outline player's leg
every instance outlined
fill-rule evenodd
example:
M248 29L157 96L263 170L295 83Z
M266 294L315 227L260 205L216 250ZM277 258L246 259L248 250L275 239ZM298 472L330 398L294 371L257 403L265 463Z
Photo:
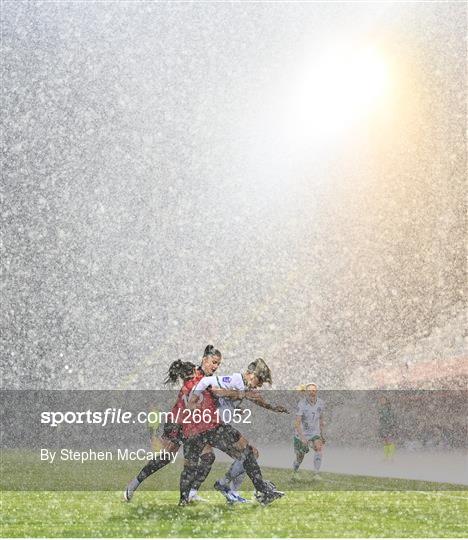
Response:
M247 475L242 462L242 471L235 476L234 476L229 485L231 492L235 498L237 503L243 503L250 502L245 498L240 495L240 491L243 483ZM257 456L256 457L258 460Z
M240 475L242 479L245 477L244 460L244 456L239 452L238 458L234 460L231 466L225 475L225 476L215 482L214 488L222 494L226 499L228 503L243 502L239 500L238 501L236 496L233 492L231 488L231 482ZM231 444L235 444L234 442Z
M246 472L244 468L242 468L242 472L239 473L231 480L230 485L231 490L238 496L238 492L241 488L242 484L244 481L246 477Z
M395 446L394 444L391 436L387 434L386 434L382 437L383 441L384 459L385 460L392 460L394 456L395 452Z
M305 456L305 454L309 452L309 446L303 443L299 438L295 436L294 441L295 460L293 463L293 473L297 473L302 462Z
M387 435L384 439L384 456L385 460L389 460L389 461L393 460L394 455L396 450L395 445L391 436Z
M159 456L158 457L148 462L141 470L136 477L132 479L126 487L123 495L124 501L129 502L140 485L145 479L170 463L172 459ZM158 440L162 450L173 453L177 452L181 446L178 440L170 440L162 437Z
M234 461L224 477L216 481L214 487L223 494L230 503L239 503L248 502L238 493L246 476L243 457L241 457ZM258 451L255 457L258 458Z
M239 439L233 444L234 450L230 457L236 457L240 451L240 461L241 459L245 471L251 480L257 490L262 492L268 489L263 480L262 473L255 456L254 449L243 436L242 437L239 432ZM232 452L232 449L226 449L229 450ZM229 454L229 451L225 452Z
M233 462L230 471L231 472L230 476L231 480L229 486L232 492L236 498L236 502L247 502L247 500L240 496L239 492L244 481L247 475L242 458ZM254 446L253 449L255 458L258 460L259 454L258 450Z
M239 489L246 474L243 462L243 455L237 459L235 459L226 473L222 478L217 481L220 485L225 486L229 486L234 483L233 489L235 490ZM258 452L257 450L255 457L258 458Z
M322 463L323 442L321 437L317 436L312 439L312 443L315 454L314 455L314 462L315 478L319 479L319 473Z
M233 461L230 467L224 476L218 480L218 484L225 486L229 486L233 479L245 472L243 465L243 461L240 457L239 459Z
M296 452L295 455L295 460L293 463L293 473L297 473L302 462L305 456L305 453L300 452Z
M184 467L180 477L180 498L179 505L186 505L189 501L189 496L192 486L195 482L197 477L200 455L201 456L203 449L207 443L205 432L185 440L184 445Z
M198 490L202 484L206 479L210 472L213 464L215 460L215 456L211 446L207 445L203 448L197 468L197 472L189 493L189 501L202 500L198 494Z
M242 458L245 470L257 491L264 496L261 503L267 504L284 495L284 493L279 491L270 483L263 481L262 473L255 456L254 449L244 437L234 428L231 425L227 424L210 431L209 438L209 443L213 446L228 454L235 459Z

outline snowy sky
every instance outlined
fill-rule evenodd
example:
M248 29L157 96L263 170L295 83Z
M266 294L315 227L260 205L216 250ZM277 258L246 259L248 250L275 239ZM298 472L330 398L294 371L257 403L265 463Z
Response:
M167 365L178 357L194 361L210 341L225 353L224 372L238 369L260 354L273 366L278 386L293 386L311 377L327 387L340 387L357 366L371 369L391 353L443 326L462 311L465 243L464 214L466 91L466 3L192 3L64 2L4 2L2 11L4 173L2 327L3 385L18 388L160 388ZM370 99L350 101L349 92L362 82L339 62L333 74L333 102L316 66L332 55L353 55L370 48L381 56L387 71L385 95L370 108ZM372 68L362 92L372 84Z

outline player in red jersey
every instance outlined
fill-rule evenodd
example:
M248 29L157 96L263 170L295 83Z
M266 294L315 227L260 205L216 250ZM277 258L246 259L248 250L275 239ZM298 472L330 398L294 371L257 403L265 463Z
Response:
M213 374L218 368L222 359L221 353L210 344L205 349L201 364L197 369L191 362L183 362L179 360L172 363L169 369L165 384L174 383L179 379L184 383L178 395L177 401L171 412L172 422L166 422L162 428L162 433L159 439L161 449L173 454L177 452L185 440L182 432L183 410L186 410L186 400L192 388L202 378ZM124 500L129 503L135 491L146 478L166 466L171 462L169 458L159 457L149 461L136 477L130 481L124 492ZM215 458L211 448L207 444L202 451L196 477L193 482L189 500L198 500L197 489L208 475Z
M197 476L199 459L206 445L220 449L235 459L242 459L245 471L251 480L258 494L257 498L262 504L266 505L283 496L283 492L277 491L273 484L264 480L259 466L256 459L254 449L244 437L232 425L222 423L219 416L218 405L212 393L208 388L199 395L192 395L187 404L191 416L185 412L185 416L183 425L185 465L181 475L180 484L180 500L179 505L184 506L189 502L190 489ZM266 379L266 374L258 372L259 379ZM193 388L194 384L189 384Z

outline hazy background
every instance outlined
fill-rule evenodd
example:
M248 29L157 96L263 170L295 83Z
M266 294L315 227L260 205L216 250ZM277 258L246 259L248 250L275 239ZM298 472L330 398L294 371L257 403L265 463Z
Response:
M462 3L274 3L243 3L3 2L2 7L3 57L3 148L2 355L2 385L8 388L158 388L169 363L178 358L195 361L210 341L224 352L224 371L235 371L260 354L272 365L276 387L292 387L311 378L328 388L370 386L368 374L414 358L420 341L429 339L420 356L457 359L467 366L464 327L465 233L464 209L466 102L466 4ZM336 93L331 101L314 66L338 42L348 51L370 46L378 50L387 70L386 88L372 108L346 97L350 86L368 83L335 71Z

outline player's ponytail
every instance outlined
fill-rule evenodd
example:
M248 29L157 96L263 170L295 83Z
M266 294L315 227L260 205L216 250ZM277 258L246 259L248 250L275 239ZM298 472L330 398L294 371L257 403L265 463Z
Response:
M183 362L180 358L171 364L168 371L166 381L165 379L165 384L175 383L180 378L184 381L191 378L193 374L195 367L194 363L188 362Z
M203 357L212 356L217 356L221 357L222 356L221 352L217 349L214 348L214 346L209 344L210 345L207 345L204 351Z

